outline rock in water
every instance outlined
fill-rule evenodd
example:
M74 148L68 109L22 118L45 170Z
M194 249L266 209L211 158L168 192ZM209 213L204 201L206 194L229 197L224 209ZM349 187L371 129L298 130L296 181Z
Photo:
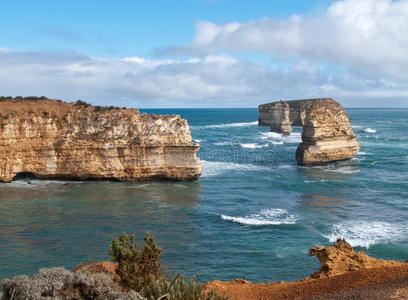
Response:
M296 159L299 165L304 165L309 166L325 164L331 162L349 159L355 157L359 150L360 146L351 127L347 112L341 107L328 107L317 105L313 105L308 108L305 116L302 137L302 142L298 147L296 153Z
M271 131L281 133L285 136L290 135L292 131L292 123L290 119L290 107L288 102L280 101L281 102L271 103L269 106L265 107L261 111L261 105L259 108L260 112L259 125L264 126L264 125L269 126Z
M292 126L303 126L307 109L312 105L316 105L337 108L342 108L340 104L331 98L319 98L317 99L291 100L292 101L280 101L259 105L258 109L259 111L259 126L270 126L271 131L281 133L284 135L289 135L292 131Z
M200 146L192 142L190 131L187 121L176 115L171 116L167 115L142 114L136 109L126 109L92 106L82 102L75 104L52 100L0 100L0 182L10 182L17 174L29 173L38 178L84 180L108 179L122 181L131 181L153 179L188 180L197 180L202 173L202 166L196 154Z

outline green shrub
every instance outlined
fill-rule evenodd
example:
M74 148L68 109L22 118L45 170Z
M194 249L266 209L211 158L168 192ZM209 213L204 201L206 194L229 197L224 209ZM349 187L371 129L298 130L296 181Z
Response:
M160 270L160 260L161 249L156 244L153 237L148 234L144 237L144 242L141 249L137 248L134 241L135 237L134 235L129 236L129 235L122 233L119 238L112 241L109 249L109 253L112 258L118 265L116 271L125 285L136 291L139 291L146 286L151 277L156 278L161 277Z
M205 294L204 288L204 284L196 283L194 276L188 280L188 285L185 281L183 274L175 276L170 282L167 278L162 278L154 280L150 280L147 286L139 293L144 297L149 300L155 300L160 298L167 294L167 299L176 300L221 300L228 299L227 297L219 295L218 293L212 290Z
M141 249L138 249L135 244L135 236L122 233L118 239L114 239L110 244L109 253L113 260L117 265L116 272L125 286L139 293L148 300L164 299L181 300L219 300L228 299L227 297L219 295L213 290L206 293L203 284L195 282L195 276L188 280L188 284L186 284L183 274L178 275L171 279L163 275L160 269L160 255L162 250L155 243L154 238L147 234L144 239ZM166 293L168 297L163 297Z

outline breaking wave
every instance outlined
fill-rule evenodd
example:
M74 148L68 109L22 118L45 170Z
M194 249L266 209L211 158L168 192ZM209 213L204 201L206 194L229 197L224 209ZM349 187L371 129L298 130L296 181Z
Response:
M294 143L299 144L301 141L301 134L300 132L296 132L292 133L288 136L284 136L281 134L274 132L261 132L261 136L260 139L269 141L273 144L278 145L285 143L289 144Z
M230 221L246 225L259 226L271 225L292 224L296 224L296 218L294 215L290 215L286 210L282 209L265 209L257 213L253 214L243 217L234 217L225 215L221 215L221 219Z
M355 174L360 173L360 170L358 166L347 166L329 165L325 165L327 166L322 166L308 167L311 169L317 169L321 170L325 172L331 172L345 174Z
M245 127L254 126L258 125L258 121L253 121L255 122L246 122L236 123L218 124L210 125L200 126L200 128L220 128L237 127Z
M215 161L213 162L202 160L203 170L201 177L206 177L215 176L228 172L233 171L248 172L252 172L269 170L270 169L265 166L250 164L242 164L230 162L219 162Z
M215 144L213 145L220 146L225 146L229 145L232 146L232 142L217 142L212 144Z
M376 133L377 131L375 129L367 128L363 130L365 131L363 132L370 133Z
M331 233L324 235L330 242L335 242L337 238L343 238L354 247L357 246L368 248L372 245L382 243L387 243L404 240L408 233L408 229L407 224L391 224L386 222L376 221L372 222L366 221L346 221L333 226Z
M264 148L268 147L268 144L264 144L262 145L255 143L248 143L244 144L240 144L241 149L242 148L251 149L257 149Z

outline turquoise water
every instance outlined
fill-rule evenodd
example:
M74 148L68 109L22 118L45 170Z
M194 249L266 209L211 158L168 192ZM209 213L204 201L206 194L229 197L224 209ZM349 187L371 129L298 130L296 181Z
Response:
M268 127L256 127L257 109L176 109L171 110L150 110L148 112L180 114L189 121L194 139L201 144L200 156L203 161L204 173L198 182L183 183L161 182L128 183L108 182L70 182L33 180L31 185L25 180L0 185L0 279L23 273L32 275L39 267L62 266L72 268L82 261L108 259L108 243L122 232L135 233L140 240L146 231L154 235L163 250L163 262L170 271L196 274L200 281L244 278L254 281L283 280L298 280L312 273L319 265L316 258L307 256L308 249L315 244L328 245L338 237L345 237L354 247L378 258L408 260L408 110L354 109L348 110L362 150L354 160L313 168L297 167L294 157L296 148L300 140L300 127L289 138L268 132Z

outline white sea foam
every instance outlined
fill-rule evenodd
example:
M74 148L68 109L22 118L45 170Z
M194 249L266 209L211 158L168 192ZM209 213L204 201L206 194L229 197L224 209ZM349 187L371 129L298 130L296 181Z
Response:
M249 172L264 171L269 169L268 167L264 166L257 165L251 164L241 164L230 162L219 162L215 161L213 162L202 160L203 168L203 172L201 177L206 177L215 176L228 172L232 171L245 172Z
M292 164L294 165L285 164L282 164L278 165L278 168L283 169L292 169L296 168L296 165Z
M365 131L363 132L370 133L376 133L377 131L375 129L367 128L363 130Z
M281 134L274 132L261 132L261 134L260 139L265 140L267 140L274 144L279 145L283 144L284 143L295 143L297 144L301 142L301 134L300 132L296 132L292 133L288 136L284 136Z
M343 238L353 246L353 247L358 246L367 248L374 244L395 242L407 238L408 230L407 224L403 224L399 223L395 224L391 224L386 222L376 221L371 222L367 221L346 221L333 226L331 233L323 236L330 240L330 242L335 242L337 238Z
M246 122L236 123L218 124L202 126L204 128L220 128L237 127L245 127L254 126L258 125L258 121L253 121L255 122Z
M329 182L329 180L323 179L321 180L307 180L303 181L306 183L310 183L325 182Z
M268 144L264 144L262 145L255 143L247 143L245 144L240 144L240 147L248 149L257 149L264 148L268 147Z
M344 166L332 165L328 165L326 166L320 166L312 167L310 168L318 169L322 170L326 172L333 172L345 174L356 174L360 172L360 169L356 166Z
M296 224L296 218L294 215L290 215L286 210L282 209L265 209L257 213L253 214L243 217L234 217L225 215L221 215L221 219L226 220L246 225L260 226L263 225L271 225L292 224Z
M204 141L203 139L194 139L193 141L197 143L200 143Z
M360 152L357 153L357 155L367 155L368 153L360 151Z
M213 143L214 145L219 146L223 146L228 145L232 146L232 142L230 141L228 142L219 142Z
M343 166L345 167L341 167L334 170L333 171L345 174L355 174L360 173L360 169L356 168L357 167L347 166Z

